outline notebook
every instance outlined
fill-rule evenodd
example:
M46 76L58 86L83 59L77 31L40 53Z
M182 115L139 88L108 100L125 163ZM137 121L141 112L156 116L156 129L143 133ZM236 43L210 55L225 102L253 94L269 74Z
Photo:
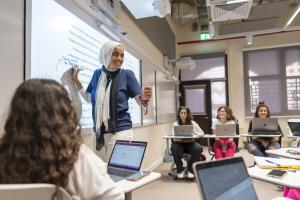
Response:
M219 135L224 136L235 136L236 134L236 124L216 124L216 130L215 128L216 134L216 135L221 136Z
M143 159L147 144L147 142L135 141L117 140L115 144L107 166L107 171L111 178L116 182L117 182L136 173L138 173L140 170Z
M278 131L278 119L276 118L267 118L263 119L259 118L254 118L252 121L252 134L257 135L261 134L262 135L281 135L281 133L282 132Z
M300 136L300 122L288 122L288 125L292 134L292 135L296 136Z
M257 165L261 168L264 169L270 169L291 170L300 170L300 161L295 159L283 158L278 158L262 157L254 156L254 160Z
M206 200L230 200L234 199L253 200L258 200L258 198L251 179L248 174L248 172L242 157L233 157L235 158L217 160L209 162L197 162L193 164L193 168L194 172L199 188L201 199Z
M174 126L174 135L177 136L193 136L193 125L181 125L177 126Z

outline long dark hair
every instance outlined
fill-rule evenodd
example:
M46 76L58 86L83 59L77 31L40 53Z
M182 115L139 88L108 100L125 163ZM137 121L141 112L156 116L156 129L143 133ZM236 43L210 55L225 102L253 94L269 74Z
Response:
M177 120L179 125L191 125L192 123L192 118L190 110L187 106L181 106L178 110L177 116ZM186 121L186 123L183 123L181 118L180 115L181 110L186 110L187 114Z
M217 117L216 117L219 121L220 119L218 114L221 109L224 109L227 114L227 120L236 120L235 116L234 116L232 111L231 108L230 108L227 106L222 106L218 108L217 113Z
M255 117L255 118L259 118L259 117L258 113L260 108L264 107L267 109L268 115L267 113L267 118L271 117L270 116L270 114L269 107L264 103L266 102L259 102L259 103L256 108Z
M34 79L23 82L17 89L12 99L8 116L4 129L5 133L0 142L0 183L51 183L59 186L66 187L68 182L68 174L73 168L73 164L77 159L81 142L80 135L79 121L76 111L71 105L71 101L66 90L57 82L52 80L38 79Z

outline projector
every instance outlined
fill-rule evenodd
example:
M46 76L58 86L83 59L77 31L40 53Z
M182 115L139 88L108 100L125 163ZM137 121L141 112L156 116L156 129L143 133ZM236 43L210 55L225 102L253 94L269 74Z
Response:
M195 61L190 58L192 57L184 57L180 58L180 59L176 61L176 67L178 67L180 69L187 69L192 70L196 68L196 63Z

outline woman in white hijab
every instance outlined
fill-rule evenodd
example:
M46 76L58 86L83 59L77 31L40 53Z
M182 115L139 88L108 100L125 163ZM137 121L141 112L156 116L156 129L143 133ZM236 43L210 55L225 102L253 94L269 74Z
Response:
M132 140L133 138L132 124L130 116L128 112L128 98L135 98L138 103L145 107L145 113L147 113L148 102L153 94L150 86L146 86L142 92L142 90L136 78L131 70L121 69L121 67L124 61L124 48L120 43L112 41L107 41L102 47L100 51L99 60L103 66L95 71L91 80L86 90L84 90L77 76L79 70L75 70L72 77L83 98L88 102L92 103L93 110L94 129L96 133L96 146L97 150L100 150L104 143L105 138L106 154L108 160L115 142L118 139Z

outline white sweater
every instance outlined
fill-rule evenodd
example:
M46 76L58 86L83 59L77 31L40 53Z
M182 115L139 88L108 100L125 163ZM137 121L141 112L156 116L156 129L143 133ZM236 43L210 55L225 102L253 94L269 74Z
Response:
M74 200L124 200L124 194L116 185L110 178L107 172L107 165L90 149L86 145L82 144L79 151L78 160L74 164L74 169L70 172L68 182L67 191L70 193Z

